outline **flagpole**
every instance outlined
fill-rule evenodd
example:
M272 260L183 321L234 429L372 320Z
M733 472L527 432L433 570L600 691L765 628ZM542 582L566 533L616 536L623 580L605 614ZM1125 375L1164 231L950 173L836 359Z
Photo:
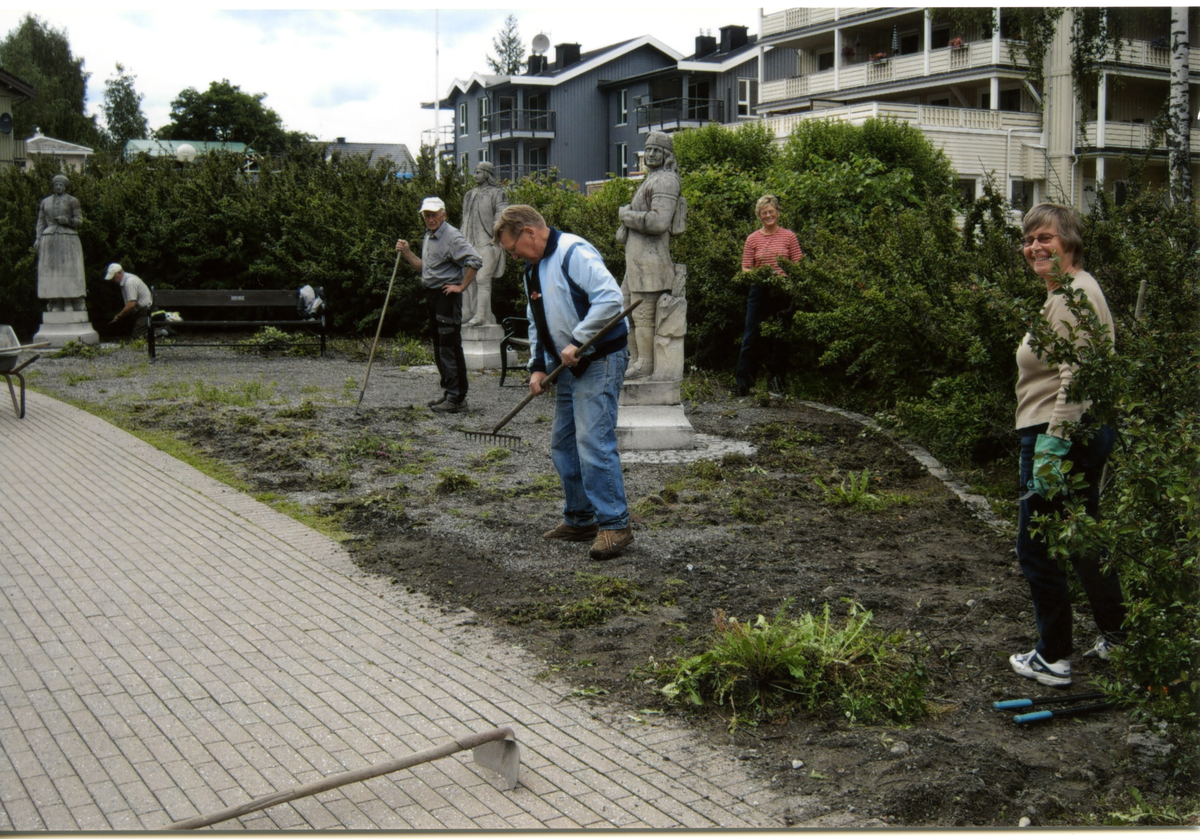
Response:
M439 12L435 8L435 72L434 76L435 88L433 104L435 120L435 133L433 146L435 162L435 178L440 181L440 119L439 82L438 75L440 55L439 34Z

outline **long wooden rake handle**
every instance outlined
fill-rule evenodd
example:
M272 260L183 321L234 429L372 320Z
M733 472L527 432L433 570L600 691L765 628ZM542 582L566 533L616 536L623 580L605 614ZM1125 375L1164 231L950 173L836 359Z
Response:
M402 253L398 252L382 309L380 318L370 352L362 389L356 407L356 411L360 409L370 375L373 359L380 336L386 312L402 255Z
M640 297L619 314L606 323L592 338L586 341L580 346L577 354L581 355L588 349L601 337L631 313L643 301ZM507 424L538 395L531 392L524 397L495 427L490 434L494 435ZM566 367L566 363L560 363L542 382L543 388L554 382Z
M351 783L367 780L469 749L476 750L491 742L502 740L514 740L513 730L508 727L501 727L486 732L470 734L446 744L424 750L396 760L328 776L292 789L266 795L224 810L175 822L166 828L172 830L189 830L210 825L300 798L313 795ZM475 752L476 761L502 772L491 760L480 761L480 752ZM510 788L516 784L515 767L510 756L508 771L512 773Z

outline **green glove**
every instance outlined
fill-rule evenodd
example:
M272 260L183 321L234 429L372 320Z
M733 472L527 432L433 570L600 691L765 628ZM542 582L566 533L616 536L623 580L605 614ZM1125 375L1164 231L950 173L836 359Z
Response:
M1063 457L1070 448L1070 441L1047 434L1039 434L1036 440L1033 467L1033 475L1028 484L1028 489L1040 496L1047 498L1058 492L1067 493L1067 483L1063 473ZM1066 470L1071 470L1069 461Z

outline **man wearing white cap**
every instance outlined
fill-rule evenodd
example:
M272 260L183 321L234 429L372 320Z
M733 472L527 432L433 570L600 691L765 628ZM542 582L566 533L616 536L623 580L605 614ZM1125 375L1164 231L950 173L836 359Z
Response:
M136 339L145 335L147 331L147 321L153 301L151 293L145 283L136 275L125 272L120 264L114 262L108 266L105 279L119 285L125 305L119 313L111 320L110 324L132 321L131 339Z
M427 229L419 257L412 252L406 239L397 240L397 249L415 270L421 271L421 284L426 290L435 361L441 377L442 397L428 404L435 412L456 413L467 410L467 368L461 340L462 306L462 293L474 280L477 272L482 265L482 259L459 230L447 223L444 203L439 197L427 197L419 208Z

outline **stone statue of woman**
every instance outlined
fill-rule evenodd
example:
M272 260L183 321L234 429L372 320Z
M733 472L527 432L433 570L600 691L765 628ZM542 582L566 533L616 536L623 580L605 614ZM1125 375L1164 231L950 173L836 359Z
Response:
M38 254L38 298L48 300L47 311L54 312L86 310L86 292L82 249L77 230L82 222L80 201L66 192L70 182L65 175L58 174L52 180L53 194L43 199L40 205L36 225L36 236L34 246Z

